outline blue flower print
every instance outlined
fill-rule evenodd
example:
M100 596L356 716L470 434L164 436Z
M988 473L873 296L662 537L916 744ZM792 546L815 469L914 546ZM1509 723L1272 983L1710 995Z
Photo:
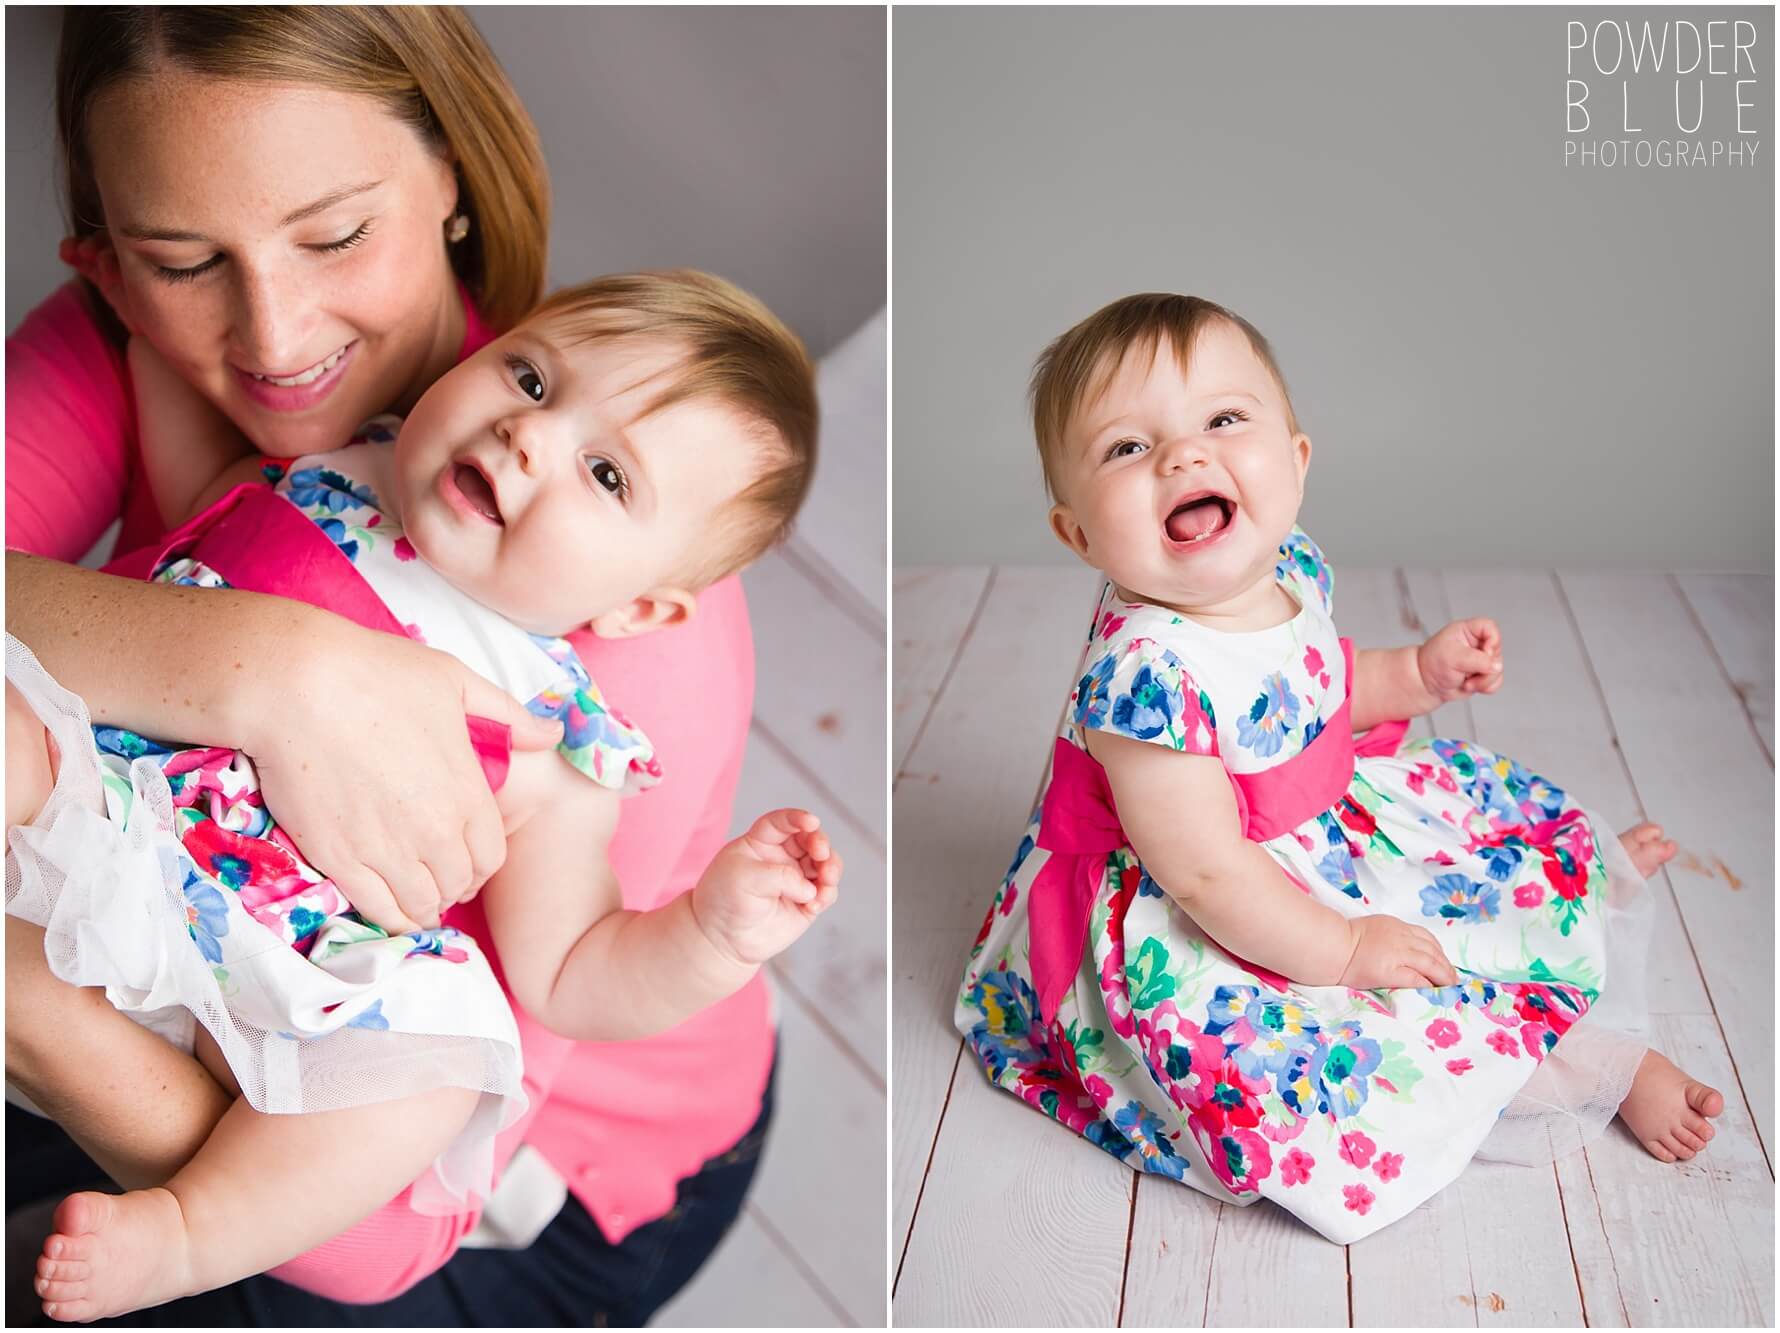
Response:
M1109 684L1115 671L1115 663L1111 653L1101 657L1079 683L1075 717L1076 727L1083 729L1098 729L1104 727L1110 703Z
M206 882L194 871L188 870L183 886L186 903L186 923L188 932L207 961L218 966L224 961L219 940L229 932L227 903L222 894Z
M1239 1069L1250 1078L1274 1076L1286 1069L1294 1053L1315 1047L1320 1025L1299 1001L1259 987L1219 985L1207 1010L1206 1035L1220 1036L1246 1019L1253 1037L1236 1049L1232 1055Z
M1493 921L1499 912L1500 890L1495 885L1473 880L1461 874L1445 874L1437 877L1432 884L1421 888L1422 911L1424 915L1450 921L1463 921L1469 923Z
M1480 848L1477 853L1491 879L1501 882L1509 881L1523 860L1524 852L1520 846L1511 841L1502 845Z
M1038 1007L1036 993L1023 976L1010 970L985 973L963 996L964 1003L984 1016L974 1027L968 1039L993 1076L998 1077L1012 1064L1031 1061L1034 1053L1030 1032L1037 1019Z
M1176 1180L1182 1180L1189 1165L1187 1159L1179 1154L1167 1135L1161 1119L1133 1099L1114 1114L1113 1123L1132 1143L1146 1172L1164 1175Z
M1003 881L1004 884L1011 882L1035 846L1034 838L1029 834L1023 837Z
M1309 1079L1319 1097L1319 1108L1338 1121L1356 1115L1364 1106L1369 1096L1369 1078L1382 1064L1382 1052L1377 1041L1362 1035L1360 1025L1350 1020L1325 1033L1316 1048L1308 1071Z
M1282 673L1275 672L1265 679L1262 690L1247 714L1237 720L1239 745L1264 758L1280 753L1287 733L1298 723L1299 703Z
M1496 997L1496 987L1492 982L1474 975L1467 975L1461 969L1461 980L1457 985L1437 988L1416 988L1418 993L1434 1005L1444 1008L1454 1008L1467 1004L1480 1009L1488 1007Z
M378 498L367 486L355 483L340 473L326 468L307 468L290 474L286 492L291 501L306 510L318 510L333 514L341 514L354 507L381 508Z
M1165 897L1165 893L1153 878L1146 871L1140 871L1140 878L1137 891L1137 897L1151 897L1159 899Z
M1329 850L1317 864L1318 872L1331 887L1356 900L1364 898L1358 885L1351 845L1336 820L1325 812L1317 817L1324 828Z
M1148 664L1140 668L1133 679L1129 693L1121 694L1112 707L1112 728L1140 740L1150 740L1172 729L1172 720L1181 712L1181 701L1178 689L1169 687Z
M288 920L292 941L303 940L318 931L327 919L323 913L304 907L298 907L291 911Z
M115 755L130 760L147 755L170 756L173 752L170 747L131 731L109 727L93 727L94 744L103 753Z
M389 1029L389 1023L381 1009L382 1001L380 997L348 1022L346 1026L384 1032Z
M354 531L339 519L329 517L317 519L317 526L340 550L351 561L355 561L359 551L359 544L355 536L348 535Z

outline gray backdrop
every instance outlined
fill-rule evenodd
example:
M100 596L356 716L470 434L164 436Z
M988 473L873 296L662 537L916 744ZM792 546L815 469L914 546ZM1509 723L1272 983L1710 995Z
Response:
M1315 451L1301 521L1337 562L1771 569L1773 562L1773 9L1255 9L896 9L894 51L893 517L897 563L1072 560L1051 536L1022 394L1032 361L1047 340L1110 299L1136 290L1175 290L1209 297L1245 315L1272 340ZM1694 137L1674 132L1672 62L1631 82L1632 137L1621 129L1619 81L1585 67L1595 132L1566 136L1566 21L1751 19L1758 30L1744 124L1761 140L1755 167L1565 167L1565 138L1735 138L1731 79L1707 78L1705 120ZM1690 125L1696 75L1682 79Z
M869 8L665 9L471 6L469 11L501 60L540 129L554 187L551 286L623 269L687 265L713 270L758 293L821 355L865 321L885 301L885 12ZM63 226L54 173L53 66L59 8L6 9L6 317L8 329L68 274L55 257Z

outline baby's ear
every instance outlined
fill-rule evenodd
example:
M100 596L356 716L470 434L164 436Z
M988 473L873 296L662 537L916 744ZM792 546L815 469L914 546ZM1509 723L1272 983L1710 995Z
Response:
M691 619L697 608L696 595L682 588L667 585L645 593L589 622L589 629L599 637L613 639L635 637L662 628L685 623Z
M1053 505L1049 515L1051 528L1058 540L1084 561L1091 564L1087 537L1070 508L1061 501Z

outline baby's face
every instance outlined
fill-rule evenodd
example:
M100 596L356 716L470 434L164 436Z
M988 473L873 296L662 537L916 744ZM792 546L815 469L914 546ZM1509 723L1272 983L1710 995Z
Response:
M670 345L631 339L568 343L547 322L530 322L486 347L442 377L417 403L397 439L395 468L403 526L416 551L455 586L532 632L561 634L592 622L601 634L632 633L674 620L673 607L690 608L693 598L682 582L720 510L757 476L762 451L738 413L706 399L685 400L643 417L644 409L667 387L679 352Z
M1201 330L1192 349L1190 376L1183 379L1171 345L1160 343L1152 360L1135 351L1114 371L1103 394L1080 410L1066 434L1051 522L1060 539L1132 597L1179 609L1215 613L1244 611L1269 590L1278 548L1296 521L1311 450L1309 438L1291 433L1281 390L1238 329L1219 320Z

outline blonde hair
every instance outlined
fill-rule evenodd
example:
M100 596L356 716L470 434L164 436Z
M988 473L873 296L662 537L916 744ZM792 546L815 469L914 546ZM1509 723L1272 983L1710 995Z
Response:
M526 322L548 321L573 341L631 338L659 339L684 351L667 387L649 403L648 413L691 399L708 399L743 414L754 425L762 448L761 473L724 510L687 579L692 588L702 587L747 565L788 536L793 519L807 495L815 465L819 417L812 364L801 341L760 300L721 278L684 268L604 277L552 294Z
M468 237L448 250L453 269L468 288L482 317L499 331L509 328L536 303L544 287L550 206L548 176L535 126L483 37L460 9L449 7L405 6L69 6L64 17L57 64L57 119L70 226L81 237L104 229L103 210L85 138L87 116L95 98L118 80L149 77L163 65L219 79L307 85L374 97L433 148L454 158L459 180L459 209L472 223Z
M1108 304L1051 342L1036 361L1030 384L1029 400L1048 497L1058 498L1057 480L1066 432L1078 413L1104 391L1108 382L1132 351L1154 358L1161 342L1167 341L1183 376L1188 373L1188 361L1195 337L1212 322L1223 320L1240 330L1279 387L1285 406L1289 433L1298 434L1298 424L1284 378L1266 338L1247 320L1219 305L1197 297L1164 293L1131 294Z

